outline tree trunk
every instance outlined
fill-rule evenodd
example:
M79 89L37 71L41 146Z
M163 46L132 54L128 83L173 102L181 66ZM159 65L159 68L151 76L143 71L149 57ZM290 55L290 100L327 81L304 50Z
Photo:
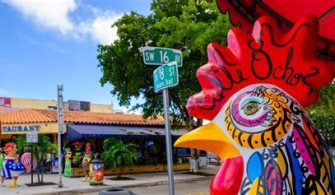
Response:
M37 171L37 175L38 183L40 183L40 173L38 169Z
M41 183L45 182L44 181L43 177L44 171L44 163L42 160L41 167Z
M122 177L123 171L123 166L120 166L118 176L116 177L121 178Z

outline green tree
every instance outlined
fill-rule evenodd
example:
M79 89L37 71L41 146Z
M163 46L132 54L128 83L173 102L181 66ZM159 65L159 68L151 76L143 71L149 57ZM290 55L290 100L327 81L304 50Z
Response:
M33 154L36 158L38 167L37 168L37 173L38 183L43 183L44 181L43 175L44 171L43 170L44 164L43 159L48 151L53 151L57 152L58 150L57 145L53 143L52 142L50 138L46 135L42 134L38 134L38 143L27 143L26 140L26 135L19 135L15 140L17 147L19 153L22 153L25 146L26 147L33 148Z
M317 112L315 111L310 113L310 116L313 121L318 129L325 139L329 147L330 146L331 146L333 141L335 140L335 114L330 112Z
M316 126L320 131L323 136L326 140L329 146L331 146L335 139L335 88L335 84L330 84L320 89L320 97L318 101L307 109L308 112Z
M102 157L104 161L104 164L107 169L113 167L113 168L117 167L119 169L118 173L117 178L121 178L125 166L131 166L135 164L138 159L138 156L137 151L138 145L137 145L133 143L124 143L121 139L113 138L108 138L103 141L103 150Z
M324 86L324 87L321 88L320 93L320 97L318 101L307 109L309 112L316 111L316 112L323 111L329 112L334 114L335 112L335 83Z
M190 129L200 124L201 120L196 121L187 113L185 105L188 98L200 90L196 77L196 72L199 67L207 62L206 47L211 42L217 42L224 45L226 44L226 35L231 26L227 15L223 15L219 12L215 0L210 1L178 0L154 0L151 5L152 14L144 16L134 12L125 15L112 25L118 28L117 32L119 39L110 45L98 45L98 56L99 66L103 74L100 80L102 85L108 83L113 85L111 93L118 97L120 105L129 106L132 97L136 98L140 97L144 99L144 103L137 104L132 109L142 108L144 117L162 115L163 111L162 95L154 93L152 73L157 66L146 66L143 62L142 50L144 46L153 46L173 48L182 50L183 56L183 67L179 68L180 82L177 87L170 89L170 109L173 120L173 124L181 124L182 122Z

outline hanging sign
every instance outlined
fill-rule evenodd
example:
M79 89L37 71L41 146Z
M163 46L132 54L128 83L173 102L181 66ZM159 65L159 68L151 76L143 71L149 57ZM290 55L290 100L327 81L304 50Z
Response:
M38 133L36 132L30 132L26 134L26 135L27 141L26 139L27 143L38 143Z

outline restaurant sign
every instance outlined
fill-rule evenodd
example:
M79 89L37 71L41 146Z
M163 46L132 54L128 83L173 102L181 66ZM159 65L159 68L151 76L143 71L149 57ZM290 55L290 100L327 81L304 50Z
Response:
M40 129L40 125L17 125L13 126L3 126L2 128L2 132L22 132L39 131Z

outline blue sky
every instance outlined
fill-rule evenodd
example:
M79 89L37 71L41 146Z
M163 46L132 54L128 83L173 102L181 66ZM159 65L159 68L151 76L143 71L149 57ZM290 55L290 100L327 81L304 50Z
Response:
M97 44L110 44L117 38L116 29L111 29L110 25L124 14L132 10L144 15L150 13L150 0L0 0L0 97L10 97L40 99L56 99L56 84L64 84L64 100L80 100L106 104L112 102L115 108L119 108L118 101L110 93L111 85L100 86L99 80L102 74L98 67L97 54Z

